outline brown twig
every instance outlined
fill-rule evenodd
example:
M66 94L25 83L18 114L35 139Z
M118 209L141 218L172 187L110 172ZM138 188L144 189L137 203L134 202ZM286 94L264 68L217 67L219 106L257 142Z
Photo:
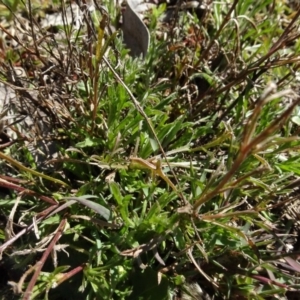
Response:
M46 210L47 212L47 214L46 213L34 222L36 223L34 224L33 223L25 228L19 232L13 237L4 243L0 246L0 259L1 261L3 251L8 247L13 244L16 240L20 238L21 236L30 231L34 228L34 225L39 223L43 220L48 213L58 207L56 206L58 205L53 205Z
M32 277L28 285L23 297L23 300L30 300L31 298L31 294L38 277L40 273L42 268L51 252L57 242L60 238L63 232L66 223L66 219L64 218L60 223L56 233L52 240L47 249L44 253L40 261L36 263L35 267L35 272Z
M211 191L207 193L203 193L195 202L193 208L194 214L202 204L208 201L220 193L220 192L229 181L239 168L244 161L252 152L257 146L269 137L271 133L278 129L286 120L290 115L296 106L300 101L300 97L277 118L264 130L257 136L251 140L255 128L257 119L260 112L264 104L270 100L270 97L273 99L275 97L273 96L268 97L272 89L266 89L266 91L258 102L253 114L245 128L244 136L238 155L231 168L224 176L215 188ZM286 95L292 92L290 91L286 91ZM277 98L278 92L276 96Z
M80 266L79 266L68 272L63 274L60 278L56 283L56 286L60 285L62 283L75 275L80 272L84 269L85 265L84 264Z
M41 195L31 190L27 189L23 187L10 182L6 180L0 178L0 186L3 187L17 191L21 192L26 195L33 196L34 196L52 205L56 205L57 203L55 200L49 197Z

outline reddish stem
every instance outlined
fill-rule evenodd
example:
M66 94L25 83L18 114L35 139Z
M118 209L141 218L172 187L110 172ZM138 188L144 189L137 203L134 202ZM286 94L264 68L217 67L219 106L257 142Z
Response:
M60 223L56 233L51 242L44 253L40 261L36 263L35 268L35 272L30 281L24 294L23 300L30 300L31 298L32 291L43 266L58 240L59 240L63 232L66 223L66 219L64 218Z

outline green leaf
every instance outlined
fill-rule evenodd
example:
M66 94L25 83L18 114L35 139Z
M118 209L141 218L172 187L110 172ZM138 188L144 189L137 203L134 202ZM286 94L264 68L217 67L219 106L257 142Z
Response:
M291 118L292 122L299 126L300 124L300 117L299 116L295 116Z
M89 137L87 137L84 141L80 142L79 141L76 145L76 147L80 148L91 147L99 145L102 141L102 139L98 139L94 138L92 139Z
M76 201L85 206L90 208L102 216L107 220L109 220L111 214L109 210L103 206L99 204L92 201L86 199L86 197L82 196L80 197L65 197L64 199L68 200L69 201ZM91 197L90 195L89 197Z
M115 199L120 206L123 206L122 202L122 198L123 198L120 192L120 190L118 184L115 182L110 182L109 184L110 190Z

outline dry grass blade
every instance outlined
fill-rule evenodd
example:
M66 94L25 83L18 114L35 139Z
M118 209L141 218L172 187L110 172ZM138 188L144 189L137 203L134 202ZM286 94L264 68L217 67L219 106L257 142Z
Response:
M291 114L296 106L300 101L300 97L293 93L293 95L296 99L288 108L287 110L278 117L262 132L256 137L250 140L254 130L256 121L260 110L263 104L270 99L267 95L269 94L269 89L267 89L268 92L264 94L266 98L262 99L257 104L257 109L255 114L250 117L248 124L250 124L249 129L247 125L246 127L244 136L244 140L242 143L236 159L235 160L231 168L218 184L212 191L205 193L198 199L194 202L194 212L196 213L200 206L211 199L218 194L219 194L221 189L228 183L232 176L236 173L240 166L244 161L255 149L255 147L260 147L260 144L268 138L274 131L278 130ZM288 90L279 93L272 96L272 98L276 98L279 96L287 96L292 94L292 91Z

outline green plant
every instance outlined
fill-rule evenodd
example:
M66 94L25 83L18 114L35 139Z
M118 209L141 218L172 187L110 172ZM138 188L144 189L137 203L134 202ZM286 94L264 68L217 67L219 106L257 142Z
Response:
M0 180L0 186L12 190L1 203L1 214L5 220L0 230L0 252L5 260L17 266L21 257L26 257L26 264L21 267L22 275L13 280L15 292L23 292L23 299L57 299L74 297L81 299L169 299L176 294L188 293L197 281L204 293L223 299L270 299L299 289L299 266L294 253L287 250L287 239L292 237L293 224L284 222L285 208L294 198L291 182L297 179L299 171L297 113L300 97L294 90L299 64L298 21L300 10L292 15L288 5L275 2L227 1L212 3L201 17L196 8L189 13L181 13L168 24L161 24L154 13L151 17L151 45L145 61L131 58L118 35L107 30L112 14L99 7L85 19L80 28L65 23L60 29L64 35L60 41L44 38L44 29L37 29L29 42L21 39L17 43L22 50L15 60L25 67L23 55L40 64L27 64L27 74L46 74L55 81L44 82L50 93L33 77L28 78L40 93L39 103L31 102L35 108L44 111L52 127L50 138L59 150L59 156L50 159L52 166L44 172L34 160L27 143L31 141L16 125L14 129L21 138L0 154L8 171ZM25 155L11 158L23 148ZM158 31L167 32L167 38L157 35ZM167 6L156 10L159 17ZM16 83L7 80L6 84L16 88ZM4 64L2 73L6 74L8 66Z

